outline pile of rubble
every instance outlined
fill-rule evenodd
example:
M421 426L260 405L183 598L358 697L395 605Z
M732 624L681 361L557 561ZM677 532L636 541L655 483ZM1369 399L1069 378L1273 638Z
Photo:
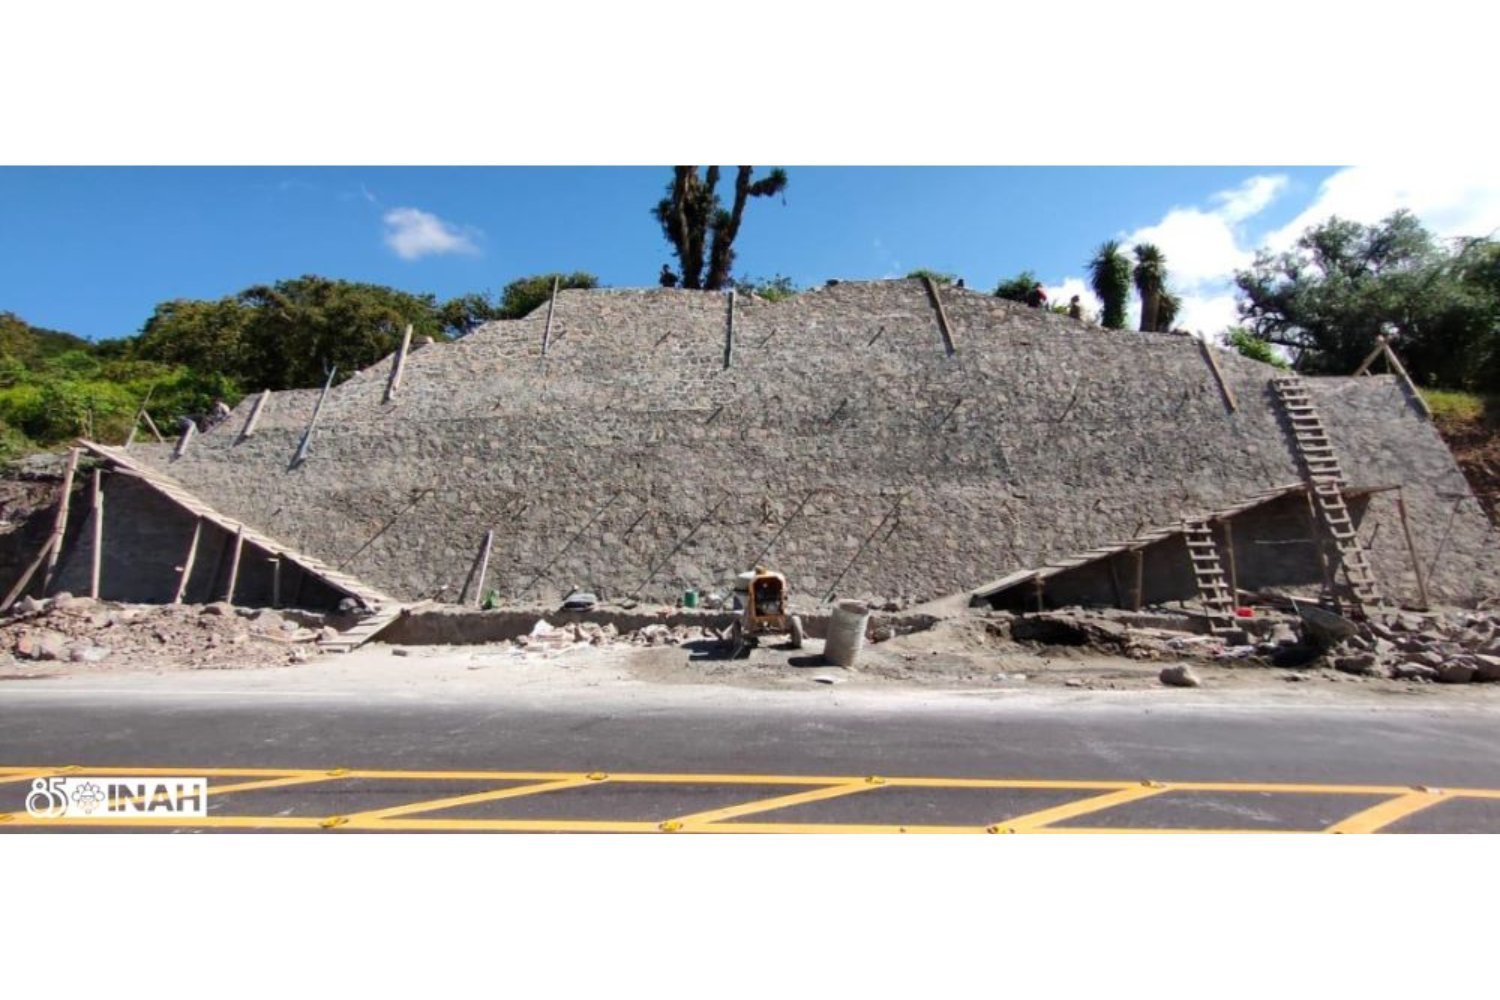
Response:
M1467 684L1472 681L1500 681L1500 618L1488 612L1451 612L1443 614L1402 614L1361 624L1357 634L1343 641L1330 651L1334 668L1355 675Z
M337 634L319 615L300 611L236 608L222 602L203 606L119 604L61 593L50 599L21 598L0 622L0 663L14 670L49 672L57 668L115 670L164 668L223 669L305 662L318 653L317 640Z
M597 646L622 643L638 646L677 646L690 642L703 640L720 641L719 633L710 628L698 626L653 624L622 634L611 623L578 622L555 626L540 618L528 634L514 639L515 644L527 650L556 650L582 644Z
M1500 680L1500 615L1486 611L1452 611L1425 614L1389 613L1358 624L1327 615L1347 628L1348 637L1335 641L1314 632L1293 614L1245 623L1248 630L1229 635L1195 634L1169 628L1133 625L1118 612L1070 609L1017 616L992 612L991 627L1006 632L1013 641L1049 646L1077 646L1138 660L1192 660L1200 662L1300 668L1327 668L1362 677L1445 683Z

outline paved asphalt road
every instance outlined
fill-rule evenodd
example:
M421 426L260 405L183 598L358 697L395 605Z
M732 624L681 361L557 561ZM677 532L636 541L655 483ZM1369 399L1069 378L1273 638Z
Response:
M110 689L75 678L76 683L12 683L0 688L0 766L15 769L0 778L0 830L35 830L22 805L35 767L166 768L188 776L210 769L261 769L265 775L210 774L211 816L251 817L224 821L231 828L274 827L269 817L317 831L316 820L406 817L410 828L573 829L678 829L718 821L727 829L876 828L995 828L1320 830L1374 808L1354 829L1418 832L1500 832L1500 797L1464 797L1461 789L1500 790L1500 728L1493 708L1370 704L1271 705L1210 699L1090 696L997 698L910 692L839 698L828 693L732 692L700 697L699 689L635 688L629 699L594 690L588 697L445 693L434 697L335 685L316 691L252 690L229 682L165 679ZM229 783L259 786L228 793Z

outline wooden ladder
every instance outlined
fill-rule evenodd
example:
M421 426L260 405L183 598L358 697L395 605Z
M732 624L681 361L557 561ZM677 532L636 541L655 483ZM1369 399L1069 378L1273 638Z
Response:
M1234 630L1235 596L1231 591L1220 560L1219 552L1212 528L1205 519L1184 519L1183 524L1183 535L1191 560L1201 600L1209 618L1211 631L1216 634Z
M1281 405L1290 422L1297 451L1324 527L1333 541L1352 596L1352 610L1363 611L1366 606L1378 606L1383 603L1375 578L1357 534L1343 492L1345 479L1331 442L1301 378L1296 375L1281 375L1272 380Z
M401 604L387 607L363 619L351 628L334 637L318 642L319 648L326 652L350 652L372 639L400 616L403 610Z

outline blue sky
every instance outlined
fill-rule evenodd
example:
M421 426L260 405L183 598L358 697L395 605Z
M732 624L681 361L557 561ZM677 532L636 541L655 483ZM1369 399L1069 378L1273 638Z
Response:
M348 168L44 168L0 167L0 306L35 324L97 338L136 333L157 302L180 297L213 298L256 284L308 273L386 284L445 297L471 291L496 291L514 277L550 270L590 270L609 286L651 285L670 252L648 211L662 193L670 168ZM1059 296L1079 291L1086 257L1104 238L1151 239L1163 247L1185 298L1184 325L1213 333L1234 319L1229 275L1261 245L1285 246L1304 225L1334 212L1371 221L1405 204L1443 233L1484 234L1500 224L1500 196L1484 170L1465 176L1399 169L1291 167L845 168L786 165L791 178L785 197L751 202L738 244L737 276L787 275L800 283L898 276L920 266L957 273L980 289L1029 267Z

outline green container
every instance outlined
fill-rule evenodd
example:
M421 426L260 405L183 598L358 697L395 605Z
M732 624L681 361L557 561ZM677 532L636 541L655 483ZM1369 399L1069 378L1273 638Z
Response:
M696 590L685 590L683 596L683 606L686 608L696 608L698 604L698 594Z

